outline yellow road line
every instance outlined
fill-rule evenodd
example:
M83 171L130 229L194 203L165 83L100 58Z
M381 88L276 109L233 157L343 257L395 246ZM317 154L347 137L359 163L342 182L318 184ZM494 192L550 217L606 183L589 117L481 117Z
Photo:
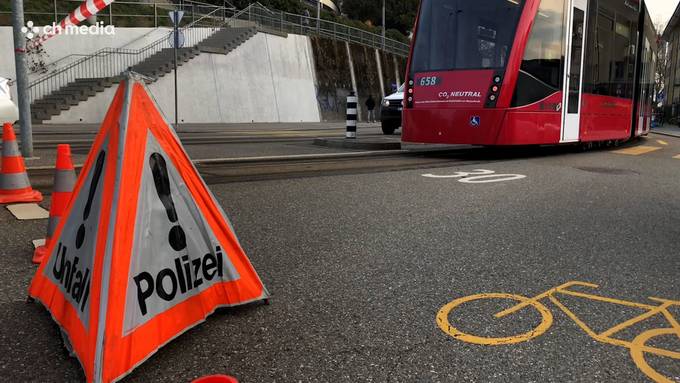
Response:
M624 322L617 325L599 334L600 337L610 337L610 336L636 324L658 314L666 308L660 307L656 308L658 309L651 310L636 317Z
M662 311L664 316L675 330L676 330L676 334L680 339L680 323L674 318L670 312L667 309Z
M661 140L657 140L657 143L661 145L667 146L669 145L668 142Z
M640 145L642 146L638 146L614 151L612 152L617 154L632 155L637 156L640 155L645 154L656 151L661 149L663 148L650 146Z
M437 314L436 319L437 324L442 331L456 339L464 342L485 345L502 345L513 344L527 341L543 334L552 325L553 317L549 309L539 302L519 295L500 293L488 293L486 294L477 294L457 299L443 306ZM527 302L537 310L542 315L541 323L533 330L526 333L514 336L497 338L491 337L483 337L465 333L451 325L448 318L450 313L459 306L465 303L483 299L508 299L523 302Z
M596 333L582 321L570 310L558 300L554 296L550 295L549 298L553 304L557 306L567 315L585 332L594 339L601 340Z
M588 294L573 291L565 290L560 290L559 293L587 299L592 300L608 303L640 308L641 309L650 310L654 310L659 306L654 306L646 304L622 300L606 297Z
M575 281L570 281L547 291L530 299L496 314L495 315L496 318L501 318L511 314L518 311L523 308L533 303L532 302L540 300L549 296L557 292L572 286L579 286L593 288L598 288L598 285L585 282Z

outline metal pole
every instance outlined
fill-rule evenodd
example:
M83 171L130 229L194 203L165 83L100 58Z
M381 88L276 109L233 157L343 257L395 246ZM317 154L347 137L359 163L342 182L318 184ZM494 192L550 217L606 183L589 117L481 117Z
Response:
M24 11L23 0L13 0L12 14L13 24L13 33L15 53L15 61L17 81L18 104L20 115L21 139L21 147L22 155L26 158L32 157L33 153L33 148L32 127L30 103L28 89L29 84L26 57L26 44L25 37L21 31L24 26Z
M178 36L179 29L179 25L178 14L176 10L173 16L175 20L174 25L174 81L175 103L175 131L178 131L178 76L177 72L178 66L178 56L179 34Z
M55 0L53 1L54 9L54 21L55 23L59 23L58 17L57 0Z
M383 0L382 5L382 40L383 50L385 50L386 38L386 23L385 25L386 19L386 11L385 0Z
M321 33L320 32L320 25L321 9L322 5L321 4L321 0L317 0L317 34Z

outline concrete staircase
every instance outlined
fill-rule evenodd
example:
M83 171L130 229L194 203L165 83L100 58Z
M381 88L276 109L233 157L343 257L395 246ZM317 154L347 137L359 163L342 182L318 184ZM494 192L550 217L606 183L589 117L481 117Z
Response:
M100 78L82 78L69 83L58 90L37 100L32 104L31 109L33 123L40 124L85 101L99 93L119 83L124 76L120 76ZM251 38L258 32L256 26L234 27L225 26L194 47L178 49L178 66L185 64L201 53L228 54ZM132 70L155 80L172 72L174 65L174 50L170 48L165 48L133 66Z
M206 53L225 54L229 53L247 41L257 33L257 28L253 26L249 27L235 27L223 28L202 42L198 46L200 51Z

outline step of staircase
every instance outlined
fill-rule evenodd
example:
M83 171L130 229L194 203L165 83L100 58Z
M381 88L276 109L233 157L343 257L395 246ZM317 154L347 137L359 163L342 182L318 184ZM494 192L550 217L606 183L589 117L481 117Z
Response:
M37 124L47 121L72 107L76 106L108 88L122 81L122 75L118 76L102 78L82 78L71 82L52 93L34 102L31 108L33 122ZM228 26L221 28L212 35L204 40L196 47L178 48L177 61L178 66L184 65L203 52L222 54L228 54L259 32L255 26L248 24L241 23L232 27ZM131 67L133 71L155 80L173 72L175 50L171 48L165 48L141 61L137 64Z

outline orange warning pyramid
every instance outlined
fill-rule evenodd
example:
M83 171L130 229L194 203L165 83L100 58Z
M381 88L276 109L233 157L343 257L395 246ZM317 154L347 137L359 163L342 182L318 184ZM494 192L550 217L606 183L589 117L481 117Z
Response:
M67 346L72 349L83 367L88 382L109 382L118 380L146 359L163 345L203 320L218 307L239 305L268 298L268 294L240 245L224 213L193 165L175 134L159 112L142 83L130 76L119 87L74 188L73 195L47 249L48 258L41 262L28 293L43 304L62 328Z

